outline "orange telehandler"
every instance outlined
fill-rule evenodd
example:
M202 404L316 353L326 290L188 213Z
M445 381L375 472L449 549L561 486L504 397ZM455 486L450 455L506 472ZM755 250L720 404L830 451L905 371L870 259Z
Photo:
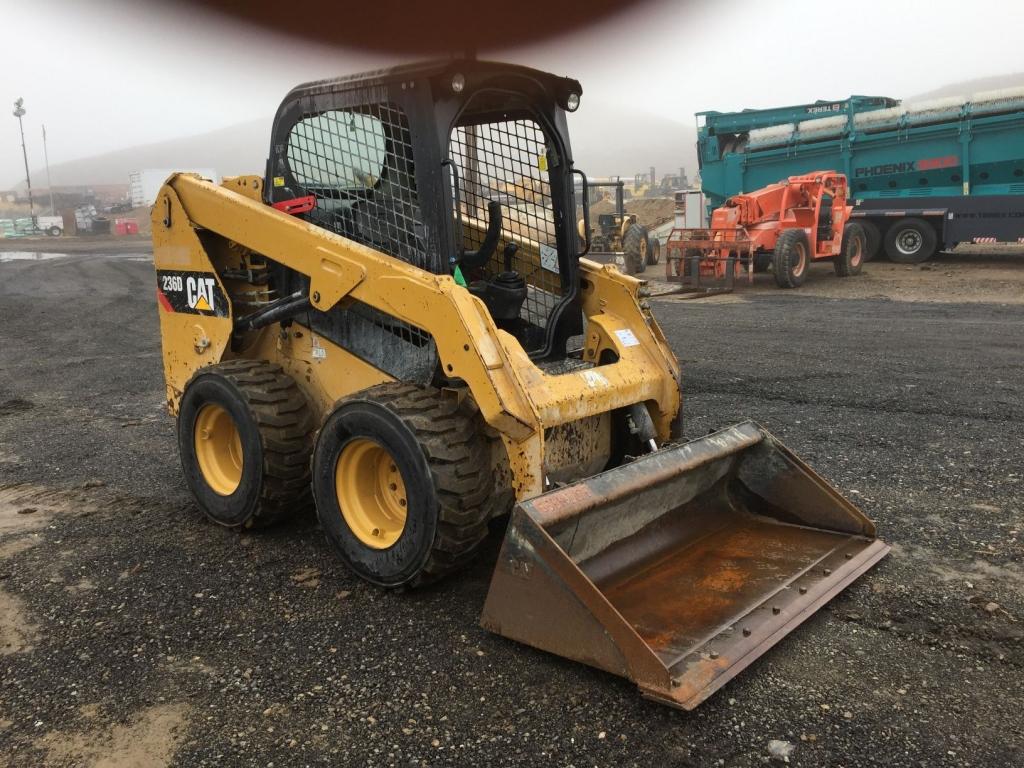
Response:
M777 285L782 288L797 288L803 283L811 260L831 259L837 276L846 277L860 273L866 250L866 232L861 224L849 222L852 206L847 203L848 184L845 175L832 171L816 171L805 175L794 176L751 193L734 195L712 213L710 228L703 229L674 229L667 242L666 272L668 280L699 287L711 280L732 287L736 278L745 276L751 282L754 272L766 271L771 265Z

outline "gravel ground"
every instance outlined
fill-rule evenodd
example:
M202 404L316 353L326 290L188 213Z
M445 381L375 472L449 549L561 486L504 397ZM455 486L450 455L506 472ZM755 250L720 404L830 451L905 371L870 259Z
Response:
M1021 535L1024 492L1022 306L825 298L799 292L762 292L703 302L657 301L655 310L685 367L690 436L749 417L758 419L873 517L894 553L693 713L646 703L626 681L488 635L476 625L503 527L496 525L486 551L463 578L410 594L384 593L355 580L334 558L311 518L260 535L240 535L208 525L192 504L179 472L172 422L165 414L151 265L127 256L73 255L65 259L0 262L0 766L267 765L755 766L770 762L769 741L788 741L790 764L805 766L1003 766L1024 764L1020 711L1024 689L1024 573Z
M896 264L884 259L877 259L865 265L862 274L855 279L841 279L836 276L830 261L812 263L806 281L799 291L802 297L853 299L876 299L885 298L903 302L952 303L1023 304L1022 273L1024 266L1024 246L1013 244L962 245L950 252L939 253L925 263L917 265ZM776 294L779 290L772 275L768 272L753 275L753 284L742 283L738 295L743 297L764 294ZM662 264L648 268L642 277L648 280L656 291L679 290L678 284L665 283L664 255Z
M134 236L62 236L58 238L43 236L16 238L0 238L0 263L12 260L44 260L51 257L53 253L64 254L119 254L132 253L149 254L152 248L151 239L148 234Z

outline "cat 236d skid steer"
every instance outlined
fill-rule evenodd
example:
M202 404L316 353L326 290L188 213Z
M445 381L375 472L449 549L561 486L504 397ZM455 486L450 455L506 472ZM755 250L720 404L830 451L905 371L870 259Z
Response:
M353 572L380 587L416 586L458 570L486 538L489 519L512 511L481 619L490 631L631 679L650 698L687 709L696 706L886 554L872 522L757 424L748 421L682 444L679 366L634 278L588 260L574 221L577 204L588 210L586 178L573 165L565 116L580 104L580 83L521 66L461 60L406 66L300 86L289 93L276 114L265 175L228 178L220 186L191 174L173 174L161 189L153 210L153 238L168 406L175 418L185 478L204 514L220 525L243 528L266 526L314 505L328 539Z

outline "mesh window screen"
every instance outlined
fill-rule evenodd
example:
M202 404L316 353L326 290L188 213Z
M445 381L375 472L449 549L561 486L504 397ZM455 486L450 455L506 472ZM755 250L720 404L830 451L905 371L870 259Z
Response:
M490 277L503 270L503 250L506 243L513 242L520 247L510 266L524 277L528 285L528 294L521 313L524 320L541 329L546 328L553 309L563 294L556 245L556 233L547 165L547 143L541 127L533 121L524 119L456 127L450 136L449 157L454 167L453 184L457 176L462 247L475 251L483 241L488 222L487 205L492 200L502 204L503 230L500 244L484 271Z
M288 141L288 162L291 173L307 194L315 194L316 208L306 216L313 223L429 271L437 272L445 260L429 256L417 195L411 139L406 118L397 105L377 104L356 111L332 110L302 118L291 130Z
M394 104L377 104L354 111L332 110L302 118L290 131L287 152L289 169L305 194L316 195L316 207L305 216L310 222L429 271L447 270L447 260L428 251L417 195L411 139L405 114ZM360 302L348 302L325 313L314 313L312 329L398 379L428 383L437 364L436 346L428 333Z

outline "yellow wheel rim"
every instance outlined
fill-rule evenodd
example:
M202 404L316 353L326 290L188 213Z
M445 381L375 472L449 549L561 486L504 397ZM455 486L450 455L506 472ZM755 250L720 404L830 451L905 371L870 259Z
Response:
M375 441L365 438L356 438L347 443L337 460L335 482L337 499L341 513L350 530L363 544L376 549L385 549L394 545L404 531L407 515L407 499L405 485L398 467L388 451Z
M195 423L194 436L195 453L200 470L209 487L217 494L227 496L235 492L241 481L243 465L243 456L240 435L236 425L228 412L219 405L210 403L203 406L198 412Z

